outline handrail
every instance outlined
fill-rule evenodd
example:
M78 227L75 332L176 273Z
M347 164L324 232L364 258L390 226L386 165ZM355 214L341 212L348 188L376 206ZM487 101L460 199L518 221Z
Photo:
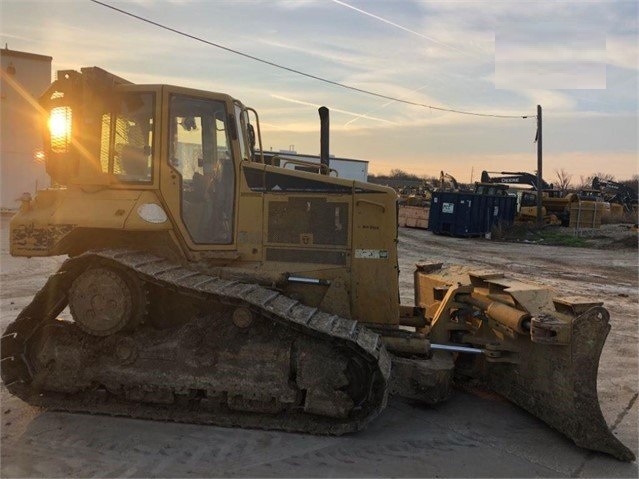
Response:
M259 121L259 117L257 111L253 108L249 107L245 107L246 110L252 112L255 116L257 131L258 141L260 153L260 161L263 165L264 163L263 146L262 147L261 130Z

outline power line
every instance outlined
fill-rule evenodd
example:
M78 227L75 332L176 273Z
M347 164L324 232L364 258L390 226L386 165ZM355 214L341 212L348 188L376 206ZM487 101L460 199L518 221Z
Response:
M523 115L505 115L482 113L471 112L440 107L425 104L401 99L348 85L307 73L266 60L222 45L165 25L97 0L89 0L89 1L135 19L188 38L255 61L280 69L322 82L375 97L438 111L474 116L500 118L521 118L525 119L535 117L535 114Z

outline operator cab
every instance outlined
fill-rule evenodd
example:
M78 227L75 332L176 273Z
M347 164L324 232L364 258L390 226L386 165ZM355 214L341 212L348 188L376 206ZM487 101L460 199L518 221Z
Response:
M240 162L253 160L255 148L255 132L249 121L249 109L227 95L165 85L134 85L101 69L93 67L76 71L63 71L44 96L43 106L50 113L44 150L48 172L57 188L75 185L84 188L90 185L103 189L156 190L172 216L181 218L180 226L194 246L201 245L233 245L234 239L235 209Z

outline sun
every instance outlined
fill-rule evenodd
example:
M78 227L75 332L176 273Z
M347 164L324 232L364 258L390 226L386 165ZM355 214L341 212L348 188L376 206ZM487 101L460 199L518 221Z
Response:
M51 147L53 151L59 152L66 151L70 142L72 125L72 110L68 107L55 107L51 111L48 124L51 137Z

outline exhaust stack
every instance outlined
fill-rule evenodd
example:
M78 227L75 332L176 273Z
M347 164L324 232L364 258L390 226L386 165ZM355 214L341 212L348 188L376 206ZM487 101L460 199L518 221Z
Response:
M328 175L330 166L329 149L329 127L330 129L329 110L327 107L323 106L318 109L320 120L320 124L321 128L320 133L320 164L326 166L320 170L325 174Z

